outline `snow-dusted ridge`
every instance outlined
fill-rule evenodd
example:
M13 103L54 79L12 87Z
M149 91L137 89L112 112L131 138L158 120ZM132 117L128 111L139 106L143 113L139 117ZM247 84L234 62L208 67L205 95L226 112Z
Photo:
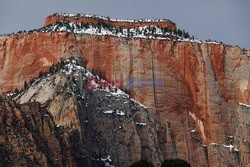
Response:
M79 64L79 62L72 57L72 58L67 59L62 61L57 65L62 64L63 64L63 68L55 66L50 68L52 69L56 68L58 70L54 70L54 72L48 71L50 72L43 73L42 77L34 78L36 79L32 82L28 83L29 87L33 88L32 87L32 85L36 85L43 81L44 79L53 75L52 73L55 73L55 71L59 70L62 74L68 76L72 76L76 79L77 77L78 79L81 73L82 79L82 80L86 81L88 77L93 78L95 77L98 81L100 78L104 84L105 82L106 87L110 87L105 89L99 88L91 88L92 91L97 92L95 91L105 92L107 97L113 96L114 97L122 97L129 100L139 106L145 109L148 108L142 104L134 99L126 93L114 85L111 85L103 79L102 79L97 75L93 74L89 71ZM26 89L22 89L17 93L8 94L5 96L9 96L15 100L20 99L27 91ZM119 110L114 110L116 111L110 110L106 110L102 112L105 114L114 114L120 116L124 116L125 114L123 111ZM71 89L67 89L67 93L71 94L79 98L85 99L82 95L75 91ZM73 84L73 88L77 85Z
M137 22L140 23L144 22L145 23L162 22L168 22L174 24L176 24L170 20L166 19L112 19L108 17L95 15L91 14L76 14L60 13L55 13L47 17L57 16L70 17L75 17L79 18L80 17L84 17L98 19L107 20L117 22L122 22L137 23Z
M53 14L47 17L53 16L76 17L89 17L99 19L115 21L130 22L145 22L152 23L152 25L148 26L137 27L131 28L116 27L108 25L102 24L104 25L94 25L82 23L73 23L66 21L62 21L51 24L45 27L39 29L35 29L28 31L20 31L15 34L13 33L8 35L24 34L28 34L48 32L71 32L77 35L80 34L85 34L101 36L111 36L123 38L135 38L146 39L169 40L183 42L205 43L212 44L222 44L222 42L218 43L217 41L205 40L197 39L193 37L180 35L176 32L171 31L166 28L163 28L153 25L154 22L171 22L170 20L162 19L129 20L117 19L109 19L111 18L101 16L84 14L74 14L58 13Z
M115 27L104 25L92 25L77 23L73 23L65 21L59 21L61 22L54 23L45 27L42 28L36 31L33 31L33 33L40 32L71 32L77 34L85 34L102 36L106 35L107 36L111 36L123 38L131 38L152 39L163 40L184 41L182 42L187 41L199 43L204 43L202 42L208 43L219 44L218 42L212 41L208 41L200 40L193 38L181 36L173 32L172 32L165 28L161 28L156 26L150 25L152 26L147 26L131 28L127 28Z

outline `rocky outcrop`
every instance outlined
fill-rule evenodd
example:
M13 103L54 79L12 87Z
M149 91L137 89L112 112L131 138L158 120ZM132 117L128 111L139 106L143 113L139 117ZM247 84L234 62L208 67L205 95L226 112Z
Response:
M99 23L105 24L108 26L115 27L120 28L118 27L125 28L131 28L149 26L156 26L161 28L165 28L169 29L173 31L176 30L176 24L169 20L164 19L158 20L160 19L154 19L134 20L127 20L111 19L107 17L100 17L93 15L89 15L75 14L77 15L67 14L64 13L60 14L56 13L56 14L51 15L46 18L44 26L45 27L51 24L63 21L67 21L73 23L80 23L85 24L96 25L101 24Z
M1 97L0 106L0 127L1 125L0 134L0 166L10 167L15 166L75 166L72 159L73 157L69 154L65 154L66 144L63 144L63 141L57 129L53 120L53 116L44 108L40 106L40 104L36 102L30 103L26 103L21 105L14 102L8 97Z
M102 74L107 79L120 79L124 80L123 88L127 87L127 77L133 77L140 79L163 80L163 87L158 89L154 87L145 87L145 89L129 89L132 98L146 106L154 121L160 150L162 158L179 158L187 160L194 166L249 166L249 106L249 73L250 65L249 61L250 51L241 50L241 48L212 42L172 39L152 39L124 37L67 32L40 32L40 33L0 36L0 93L14 92L15 87L21 88L24 81L28 81L32 76L37 76L40 70L46 71L53 64L72 56L83 60L86 68L96 74ZM68 126L68 122L76 122L75 129L79 131L81 126L75 120L79 116L66 112L64 117L58 111L57 105L51 102L46 108L51 111L59 125ZM64 20L74 23L81 20L86 23L97 24L93 21L99 18L83 18L55 15L47 18L46 25ZM48 96L54 99L55 94L48 91L40 91L40 98L26 97L24 102L31 98L43 104ZM62 104L65 100L61 95L55 100ZM123 23L134 27L138 23ZM72 111L78 111L77 107L72 107ZM47 86L43 90L52 89ZM68 107L73 103L71 99Z
M87 78L95 76L86 70L75 61L71 59L60 64L52 69L53 73L49 73L33 82L30 86L18 94L12 95L17 104L24 104L28 102L38 102L52 114L56 125L64 137L64 142L70 145L70 152L74 158L75 162L77 166L119 166L126 167L141 159L147 159L153 162L158 167L163 159L158 142L155 122L151 115L145 107L137 102L119 89L87 89Z

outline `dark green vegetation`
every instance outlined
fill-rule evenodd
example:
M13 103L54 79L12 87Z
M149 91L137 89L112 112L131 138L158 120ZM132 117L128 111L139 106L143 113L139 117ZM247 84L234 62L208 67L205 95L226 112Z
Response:
M179 159L171 159L167 160L164 160L161 166L162 167L191 167L191 166L187 161ZM132 164L130 167L154 167L154 164L153 166L152 162L145 160L141 160L139 161L138 161Z

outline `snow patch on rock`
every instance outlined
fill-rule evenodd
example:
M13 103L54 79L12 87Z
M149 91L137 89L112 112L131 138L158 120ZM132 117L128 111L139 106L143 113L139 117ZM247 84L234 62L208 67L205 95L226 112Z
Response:
M249 104L239 103L238 102L239 106L243 107L250 108L250 105Z

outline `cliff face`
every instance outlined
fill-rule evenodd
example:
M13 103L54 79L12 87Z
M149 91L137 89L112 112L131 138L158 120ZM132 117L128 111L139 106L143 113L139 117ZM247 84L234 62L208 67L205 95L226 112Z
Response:
M63 144L63 141L56 127L51 114L37 102L31 103L21 104L23 105L16 104L8 97L1 97L0 106L0 124L1 128L0 133L0 151L1 155L0 160L0 165L8 167L15 166L59 166L68 165L75 166L75 161L73 161L73 156L70 154L66 154L64 149L68 149L66 143Z
M230 145L229 136L233 136L238 141L233 143L236 148L243 147L242 150L248 150L248 144L244 144L244 140L250 141L247 133L242 133L242 136L237 134L241 126L238 122L242 122L244 129L249 130L249 125L248 121L242 121L238 114L242 112L242 106L237 102L249 104L249 51L247 54L238 48L215 44L200 44L188 42L157 41L141 40L128 40L105 37L96 38L77 36L80 49L87 63L87 68L104 73L107 78L120 78L135 77L140 79L163 78L164 82L163 89L135 89L131 91L132 97L143 104L149 107L161 125L158 131L163 153L166 157L174 155L184 159L190 159L200 153L198 148L194 149L195 147L189 139L193 137L191 130L187 127L189 114L196 122L196 129L202 138L202 143L206 145L213 143L218 143L222 145ZM209 162L212 167L222 163L217 161L212 150L209 153ZM245 165L249 163L249 155L248 151L242 151L241 154ZM224 164L226 166L236 163L235 158L231 158L231 160L225 160L229 164ZM176 139L172 140L167 135L171 132ZM193 159L192 165L200 163ZM245 117L249 119L249 114L245 113ZM229 154L226 154L222 157L226 158ZM212 149L209 145L208 150ZM95 62L101 62L100 64Z
M194 166L231 166L246 166L250 164L249 149L249 109L250 99L249 94L250 90L249 82L250 62L249 64L250 51L244 51L239 48L210 42L202 42L171 40L133 38L123 38L112 36L82 34L69 32L42 32L40 33L0 36L0 93L13 92L16 87L21 88L24 81L28 81L32 76L37 76L40 70L47 71L51 65L72 56L83 59L85 67L94 73L101 74L108 79L122 79L124 88L128 85L127 78L132 77L139 79L163 80L163 88L145 87L145 89L133 89L129 90L132 97L137 101L145 105L155 121L157 138L162 158L158 157L159 161L166 158L179 158L187 160ZM56 15L47 18L45 25L64 20L75 23L85 23L98 24L98 18L80 17L82 18ZM129 28L139 26L145 26L153 23L123 22L102 19L107 25ZM62 118L56 111L48 108L58 122L63 122L67 119L77 120L77 116L68 115ZM158 23L154 26L176 29L175 24L168 22ZM34 101L45 102L38 99Z
M45 27L51 24L62 21L68 21L72 23L81 23L93 25L97 25L101 23L103 23L109 26L115 27L120 28L118 27L130 28L147 26L151 26L153 25L162 28L167 28L173 31L176 30L176 24L172 22L169 20L121 20L109 19L109 18L94 16L87 15L81 16L80 14L76 15L62 14L63 15L57 14L53 14L55 15L48 16L45 21L44 27Z
M38 34L26 34L6 36L0 36L0 92L3 93L13 92L16 87L19 88L23 87L24 80L29 81L30 78L38 75L40 71L44 71L48 70L50 66L64 58L68 58L77 53L76 49L75 38L73 34L69 33L40 33Z

